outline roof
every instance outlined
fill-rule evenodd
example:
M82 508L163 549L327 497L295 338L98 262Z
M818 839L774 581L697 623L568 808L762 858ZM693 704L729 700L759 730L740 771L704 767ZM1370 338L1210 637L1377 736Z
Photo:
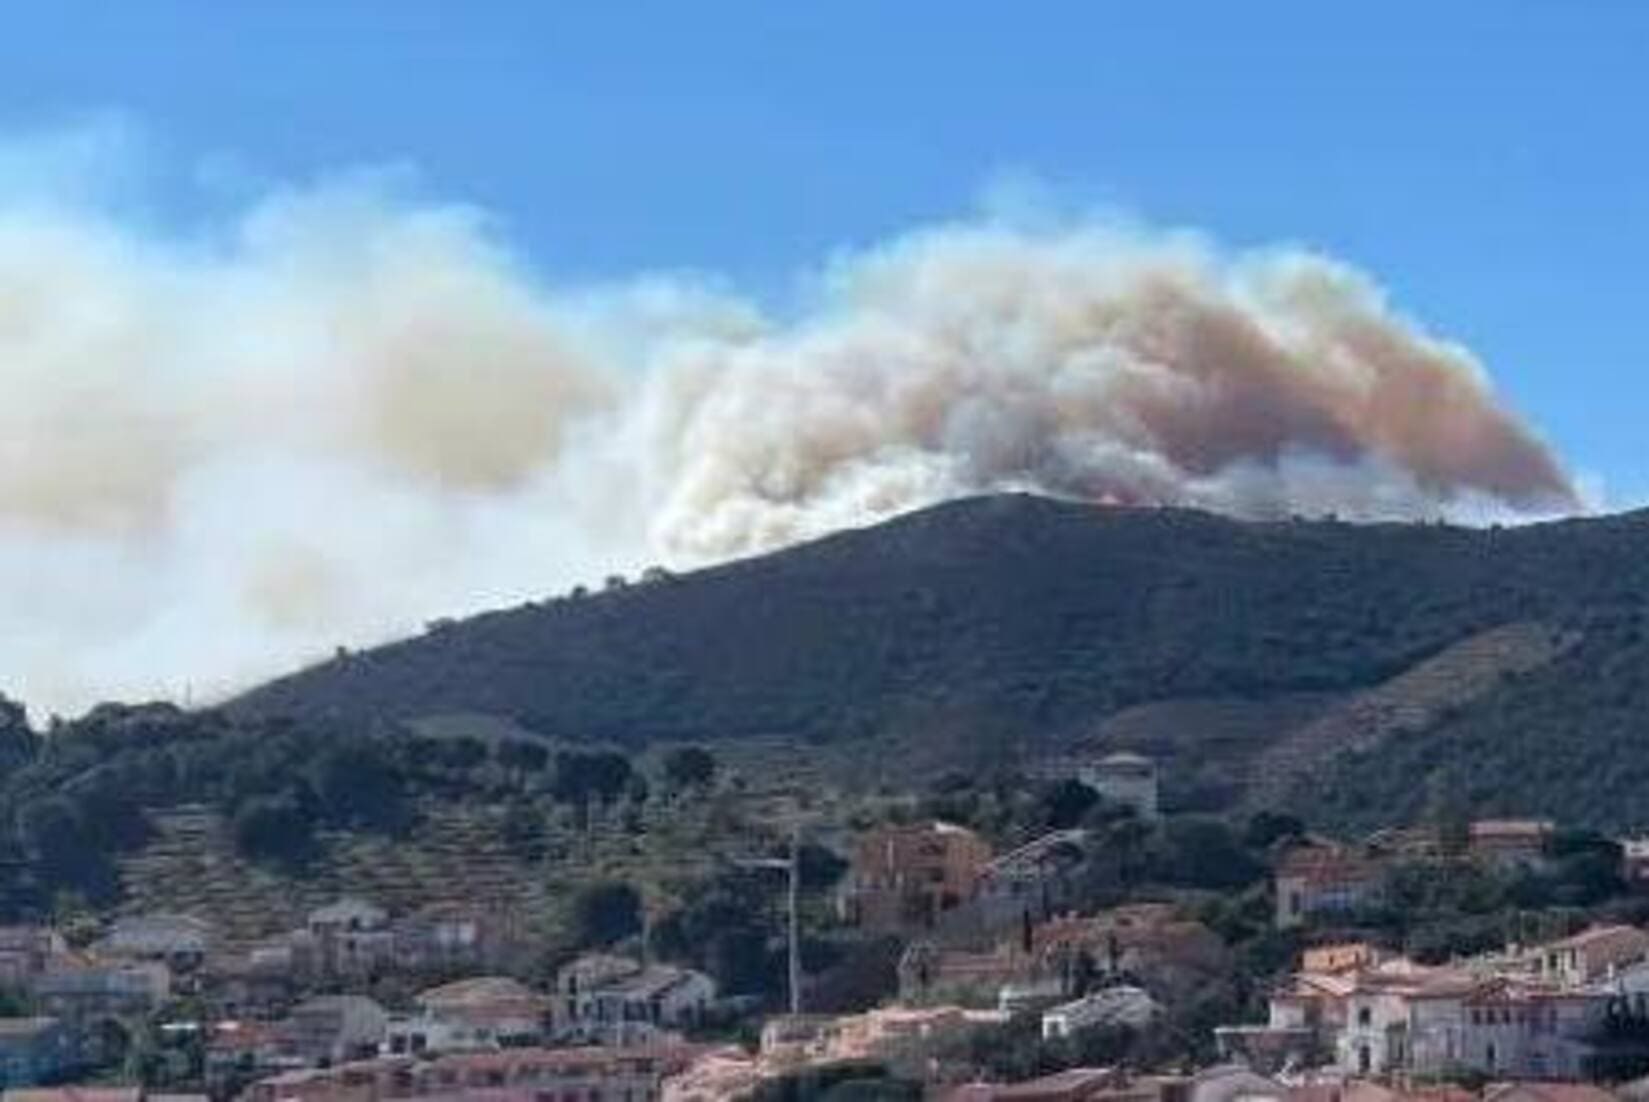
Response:
M1649 946L1649 933L1635 927L1616 924L1592 926L1575 934L1543 946L1544 950L1575 949L1587 949L1610 943L1628 944L1633 943L1643 946Z
M348 918L355 915L364 914L385 915L384 909L368 901L355 897L344 897L313 910L308 915L310 922L326 922Z
M1154 767L1155 763L1151 758L1137 753L1126 751L1120 751L1102 757L1096 764L1101 767L1112 766L1147 767Z
M358 1010L380 1013L387 1013L379 1003L369 997L358 995L341 994L316 996L306 1000L293 1009L292 1013L335 1010L341 1011Z
M506 976L485 976L464 979L419 992L415 997L416 1001L423 1004L467 1005L503 1001L542 1000L544 996L516 980Z
M155 912L124 916L115 920L110 927L111 934L126 933L141 931L147 932L160 928L181 928L204 935L211 931L210 921L192 915L180 913Z
M1080 1091L1086 1088L1103 1086L1117 1074L1112 1068L1078 1067L1069 1069L1038 1078L992 1089L991 1097L998 1099L1010 1099L1026 1097L1038 1097L1050 1094Z
M1324 997L1343 998L1351 994L1356 989L1356 976L1345 973L1331 973L1301 972L1291 977L1287 984L1275 991L1272 997L1279 999L1298 999Z
M654 998L701 975L691 970L662 965L652 965L632 974L616 978L599 986L598 991L617 993L629 998Z
M1081 829L1051 831L994 859L986 867L987 873L1000 870L1023 862L1037 860L1064 845L1079 846L1087 839L1088 831Z
M1615 1095L1605 1089L1588 1083L1570 1082L1517 1082L1492 1084L1483 1091L1483 1102L1493 1102L1519 1095L1540 1099L1546 1102L1616 1102Z
M51 945L57 938L56 932L49 927L21 925L0 926L0 949L14 949L33 950L43 945Z
M143 1093L140 1087L94 1087L64 1086L48 1088L12 1088L4 1091L4 1102L141 1102Z
M1474 840L1485 838L1541 840L1555 831L1555 824L1549 820L1515 819L1486 819L1472 822L1469 826L1470 837Z
M1380 866L1377 860L1350 847L1312 843L1293 847L1283 853L1276 867L1276 875L1283 876L1329 877L1340 878L1368 878L1378 874Z

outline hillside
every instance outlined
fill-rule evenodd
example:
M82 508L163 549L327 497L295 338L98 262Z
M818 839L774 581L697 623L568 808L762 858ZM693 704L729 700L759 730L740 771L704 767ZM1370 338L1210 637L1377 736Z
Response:
M1187 511L1117 509L1012 495L960 501L757 559L588 596L558 598L438 627L422 637L339 659L264 686L228 705L234 715L312 717L352 724L454 712L497 714L544 735L636 746L659 740L780 739L856 764L867 781L917 766L979 768L1079 746L1141 745L1196 767L1207 790L1212 769L1239 790L1259 772L1266 800L1285 798L1298 771L1322 778L1348 746L1373 763L1398 733L1402 747L1457 726L1488 723L1496 702L1545 669L1599 658L1589 630L1640 616L1649 582L1649 518L1636 514L1508 529L1297 521L1254 525ZM1610 654L1621 678L1637 667L1625 651ZM877 755L840 752L873 739ZM1580 689L1565 680L1551 706ZM1349 796L1334 813L1359 817Z
M1412 820L1440 802L1489 814L1547 813L1577 825L1632 829L1649 823L1649 650L1642 623L1649 578L1649 515L1635 514L1501 530L1305 521L1247 524L1193 512L1110 509L1018 495L965 500L753 560L441 624L419 638L338 659L269 684L214 710L108 705L36 739L6 710L14 764L0 779L0 897L25 910L69 892L105 906L195 905L249 938L309 900L353 882L409 905L447 893L490 895L515 882L526 906L551 918L570 885L628 874L655 885L712 854L735 856L785 833L792 799L835 808L819 820L834 827L960 774L984 777L1066 756L1137 747L1163 762L1170 808L1224 814L1287 806L1320 830L1356 829ZM712 745L727 782L715 799L678 803L660 768L669 747ZM595 851L585 826L593 800L620 824Z

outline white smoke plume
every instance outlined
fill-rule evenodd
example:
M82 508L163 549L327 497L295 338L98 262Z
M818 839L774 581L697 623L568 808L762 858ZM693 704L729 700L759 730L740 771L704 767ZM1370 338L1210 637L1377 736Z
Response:
M76 710L98 699L218 694L327 652L413 630L423 619L521 600L657 561L683 567L768 548L965 493L1021 487L1104 502L1187 504L1250 517L1332 511L1355 518L1513 519L1576 509L1573 483L1541 442L1501 406L1472 355L1394 314L1370 280L1337 262L1291 250L1229 256L1197 238L1081 220L1029 229L989 219L932 227L822 265L800 304L782 314L693 278L641 277L623 287L555 288L536 277L477 210L407 198L365 179L266 191L209 224L165 231L124 216L56 172L49 188L0 186L0 683L42 709ZM0 154L0 178L31 160Z

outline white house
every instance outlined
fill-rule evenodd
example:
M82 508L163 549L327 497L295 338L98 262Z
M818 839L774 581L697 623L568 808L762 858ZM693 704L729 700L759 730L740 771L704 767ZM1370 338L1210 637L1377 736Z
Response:
M1043 1014L1041 1022L1043 1039L1066 1038L1085 1029L1103 1026L1121 1026L1144 1028L1162 1014L1162 1007L1144 990L1134 986L1120 985L1093 992L1079 999L1054 1007Z
M1157 817L1159 811L1157 767L1151 759L1138 754L1119 751L1079 770L1079 779L1108 801L1133 808L1140 817L1150 819Z
M1563 986L1578 986L1607 980L1623 969L1649 960L1649 932L1627 925L1596 925L1566 938L1532 949L1529 954L1536 977L1548 983Z
M444 1028L439 1032L445 1043L458 1048L473 1049L539 1043L544 1037L551 1010L551 1000L509 977L491 976L465 979L421 992L414 998L422 1012L422 1020L440 1023Z
M713 979L697 971L662 965L643 965L627 958L596 956L581 958L564 968L557 979L556 1031L564 1039L617 1045L643 1043L656 1038L661 1031L687 1029L702 1021L717 998Z
M1589 1039L1602 1023L1611 997L1603 992L1559 989L1501 977L1486 978L1450 969L1427 969L1408 975L1364 975L1348 1000L1347 1020L1337 1043L1337 1061L1344 1072L1360 1076L1402 1073L1432 1076L1465 1070L1498 1077L1536 1079L1577 1077L1591 1048Z

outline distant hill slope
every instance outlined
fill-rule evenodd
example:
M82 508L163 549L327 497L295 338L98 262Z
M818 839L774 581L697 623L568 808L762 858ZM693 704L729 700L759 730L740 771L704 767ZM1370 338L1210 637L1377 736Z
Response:
M1635 631L1649 591L1649 518L1639 513L1508 529L1297 521L1254 525L1188 511L1120 509L1009 495L959 501L759 558L595 595L552 600L442 626L419 638L340 658L256 689L227 706L232 714L362 721L464 712L500 715L545 735L635 745L654 740L780 738L838 750L874 738L878 754L842 755L901 776L912 765L975 767L1090 740L1113 744L1167 740L1194 749L1204 731L1103 721L1141 706L1167 723L1196 722L1193 701L1235 701L1206 732L1236 770L1253 761L1282 774L1306 767L1318 781L1308 797L1338 816L1363 818L1340 770L1338 733L1355 744L1359 770L1375 769L1391 753L1416 791L1415 774L1452 765L1447 731L1484 732L1520 721L1503 703L1542 684L1539 714L1561 714L1568 698L1580 709L1563 726L1572 753L1585 757L1585 701L1602 692L1610 709L1649 707ZM1543 735L1527 730L1514 739L1475 733L1477 752L1533 754ZM1616 745L1616 768L1639 761L1649 779L1649 745ZM1608 687L1587 686L1579 663L1602 664ZM1262 790L1298 802L1301 793L1273 777ZM1421 665L1460 644L1440 665Z

